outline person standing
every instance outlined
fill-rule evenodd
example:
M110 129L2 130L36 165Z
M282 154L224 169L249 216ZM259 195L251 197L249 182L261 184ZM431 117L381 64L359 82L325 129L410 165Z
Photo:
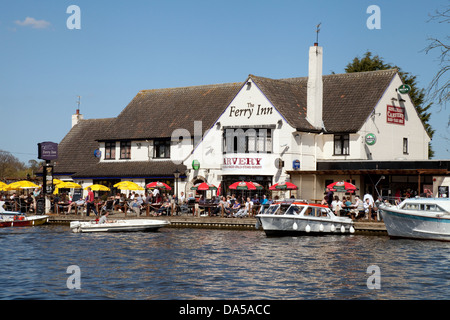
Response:
M334 196L334 195L333 191L329 188L327 186L326 191L326 196L328 197L327 199L327 203L329 208L332 208L332 203Z
M98 213L95 207L94 200L94 194L90 187L88 187L88 194L86 204L86 215L89 216L91 208L96 216L98 216Z

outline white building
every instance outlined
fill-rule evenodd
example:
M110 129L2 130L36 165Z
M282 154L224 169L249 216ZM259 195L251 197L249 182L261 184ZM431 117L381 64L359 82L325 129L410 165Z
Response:
M356 184L361 192L375 192L374 185L378 182L385 195L393 194L396 188L411 188L419 191L433 183L434 175L448 175L449 162L437 164L428 160L428 146L430 139L408 94L401 94L399 88L403 83L396 70L390 70L322 76L322 48L316 45L310 48L308 77L275 80L251 75L244 82L235 83L141 91L116 118L84 120L77 113L71 130L60 144L60 158L55 165L55 173L61 177L72 178L83 184L102 183L111 185L121 180L132 180L143 186L152 181L161 180L174 186L174 170L182 172L177 189L189 194L194 183L203 181L222 186L222 192L229 193L228 186L235 181L256 181L265 187L288 180L299 186L295 196L306 199L320 199L328 182L348 180Z

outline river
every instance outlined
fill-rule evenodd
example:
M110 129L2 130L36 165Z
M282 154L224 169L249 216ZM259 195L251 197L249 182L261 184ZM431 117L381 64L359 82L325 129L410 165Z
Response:
M157 232L141 233L75 234L65 225L46 225L38 227L0 229L0 300L22 299L70 300L103 299L144 300L259 299L277 300L282 299L368 299L373 300L396 299L450 299L450 272L448 266L450 255L450 244L442 242L409 240L393 240L386 236L367 236L361 235L341 236L268 238L262 231L253 231L175 228L164 228Z

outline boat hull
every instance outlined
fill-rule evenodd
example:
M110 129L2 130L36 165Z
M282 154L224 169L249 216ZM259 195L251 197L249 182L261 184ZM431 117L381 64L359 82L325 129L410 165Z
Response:
M44 224L48 222L48 216L28 216L30 217L26 217L22 220L18 219L9 219L2 221L0 221L0 227L19 227L38 226Z
M91 232L135 232L152 231L156 231L170 224L171 223L167 221L157 220L120 220L115 222L99 224L96 222L86 222L74 221L70 223L70 227L73 232L77 233L82 232L82 233Z
M416 214L406 213L401 210L394 207L386 207L384 206L379 208L388 233L391 238L405 238L431 240L450 241L450 218L442 215L434 214Z
M353 222L349 219L342 219L338 218L334 219L326 218L312 217L308 218L295 216L259 215L257 217L259 223L262 227L267 236L289 236L312 235L346 234L350 234L354 233Z

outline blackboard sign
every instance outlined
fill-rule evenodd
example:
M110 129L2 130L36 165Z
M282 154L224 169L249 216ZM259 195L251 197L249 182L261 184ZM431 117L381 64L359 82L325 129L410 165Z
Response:
M39 198L41 199L37 199L37 205L36 203L37 208L36 210L37 214L43 215L45 212L45 199L43 198Z
M444 197L448 198L449 196L449 186L439 186L438 189L438 195L439 199L440 197Z
M82 191L84 190L77 188L79 189L74 189L74 192L72 198L72 202L74 202L80 200L82 197Z

